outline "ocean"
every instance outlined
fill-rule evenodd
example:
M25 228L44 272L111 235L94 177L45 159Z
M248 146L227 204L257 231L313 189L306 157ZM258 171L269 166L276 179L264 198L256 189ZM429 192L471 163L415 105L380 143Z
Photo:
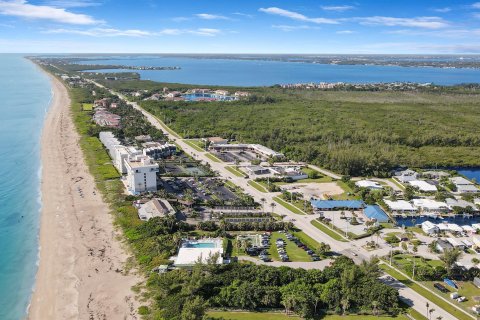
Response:
M236 86L268 86L278 84L320 82L373 83L384 82L409 82L426 83L430 82L441 85L480 82L480 69L465 69L422 67L380 66L368 65L338 65L272 61L221 59L207 59L176 57L133 56L131 57L112 57L112 59L83 61L78 63L91 64L141 66L179 66L181 70L95 70L95 72L138 72L142 79L163 82L194 84Z
M49 79L36 66L21 55L7 54L0 54L0 319L24 319L34 284L38 258L38 239L41 203L40 198L40 174L41 170L40 153L40 139L43 122L52 95Z

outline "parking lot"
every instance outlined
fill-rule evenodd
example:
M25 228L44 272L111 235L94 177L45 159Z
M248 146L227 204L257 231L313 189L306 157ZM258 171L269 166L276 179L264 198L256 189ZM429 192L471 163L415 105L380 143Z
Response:
M320 257L314 252L313 248L310 248L290 233L279 231L280 232L266 233L259 235L261 243L250 241L250 245L245 250L246 253L251 256L258 256L259 259L265 262L275 261L290 262L304 262L321 261Z
M215 178L168 178L160 180L160 187L164 189L169 193L174 194L181 198L190 195L194 198L192 200L197 200L204 202L214 199L227 202L236 200L238 198L236 194L225 187L223 180Z

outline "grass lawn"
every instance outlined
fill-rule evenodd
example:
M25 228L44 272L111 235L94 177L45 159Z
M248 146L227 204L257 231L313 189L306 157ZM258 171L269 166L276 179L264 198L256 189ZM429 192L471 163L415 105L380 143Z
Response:
M306 234L302 231L295 231L291 233L296 237L303 243L307 245L310 249L314 250L318 248L319 247L319 243L315 240Z
M321 231L337 241L348 242L348 240L347 240L338 233L335 231L331 229L324 224L318 221L314 220L312 220L311 223L313 225Z
M395 265L404 272L408 274L407 269L408 268L413 265L413 261L415 261L416 266L423 266L427 265L433 267L439 266L443 266L444 264L442 261L438 260L427 259L423 259L419 256L415 257L412 255L404 254L401 254L393 256L393 260Z
M441 298L436 295L429 290L424 288L419 285L385 264L381 264L380 267L388 274L404 284L418 293L427 299L436 304L443 309L458 319L463 320L471 320L471 318L458 309L448 303Z
M399 187L400 189L405 190L405 186L404 186L394 179L392 178L390 178L386 179L390 181Z
M273 260L280 260L275 242L278 238L285 240L286 244L285 248L287 253L289 257L291 262L310 262L312 261L311 257L307 254L305 250L298 248L295 243L287 239L284 233L273 232L271 236L269 252L271 255ZM310 249L315 249L314 247Z
M477 304L473 299L474 296L480 296L480 290L474 286L472 282L467 282L457 281L458 290L446 285L444 285L449 291L449 293L443 293L435 289L433 285L436 282L421 282L426 286L433 290L431 291L436 290L437 293L461 308L467 311L467 312L471 312L471 307ZM466 302L458 302L450 298L450 293L457 291L459 295L467 298Z
M85 111L92 111L93 109L93 104L87 103L83 103L82 106L82 110Z
M245 177L245 174L239 170L234 167L230 166L227 166L226 169L233 174L238 177ZM208 154L207 155L208 157Z
M215 156L209 153L206 153L205 156L211 160L215 162L221 163L223 161L221 160Z
M208 311L208 316L219 318L223 318L227 320L266 320L303 319L299 317L294 315L287 315L282 312L239 312L217 311ZM404 320L408 319L405 315L400 315L396 317L382 316L354 315L348 315L344 316L338 315L325 315L316 319L335 320L368 320L397 319Z
M252 180L251 180L249 181L248 182L249 186L250 185L257 190L261 192L266 193L269 191L267 190L260 184Z
M278 203L292 212L296 214L303 215L305 215L305 213L301 210L295 206L285 201L278 197L273 197L274 201Z
M183 140L186 144L193 148L197 151L201 152L206 151L201 147L199 146L196 140Z
M331 197L335 200L353 200L358 199L353 192L353 191L345 182L338 180L336 182L338 186L342 188L344 191L344 193L339 195L335 195Z

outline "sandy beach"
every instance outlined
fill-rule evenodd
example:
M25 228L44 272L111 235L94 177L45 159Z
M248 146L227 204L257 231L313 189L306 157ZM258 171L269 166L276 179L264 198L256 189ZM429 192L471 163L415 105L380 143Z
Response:
M118 232L114 229L109 209L96 190L93 178L89 173L78 143L79 137L75 130L70 114L70 102L66 88L56 79L51 76L54 95L43 129L41 154L42 160L42 211L40 233L40 262L28 317L33 320L54 319L138 319L136 312L138 305L131 287L142 280L134 274L125 274L124 267L127 256L122 244L117 240Z

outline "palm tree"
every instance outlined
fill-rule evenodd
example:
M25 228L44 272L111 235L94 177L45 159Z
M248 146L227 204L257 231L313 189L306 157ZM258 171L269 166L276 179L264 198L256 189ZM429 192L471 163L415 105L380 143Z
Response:
M371 306L372 304L372 314L375 316L377 316L378 308L378 302L376 301L372 301Z
M261 198L260 201L262 205L263 211L265 211L265 205L267 201L265 198Z
M426 302L427 314L427 318L429 314L429 306L430 308L429 302Z
M274 208L275 210L276 205L273 201L270 205L270 206L272 210L272 215L274 212Z
M444 318L442 316L438 316L437 318L436 316L436 320L441 320Z
M346 315L346 312L350 306L350 302L348 298L345 298L341 300L342 309L343 311L343 315Z
M431 309L429 309L429 319L431 319L431 314L436 310L433 308Z

